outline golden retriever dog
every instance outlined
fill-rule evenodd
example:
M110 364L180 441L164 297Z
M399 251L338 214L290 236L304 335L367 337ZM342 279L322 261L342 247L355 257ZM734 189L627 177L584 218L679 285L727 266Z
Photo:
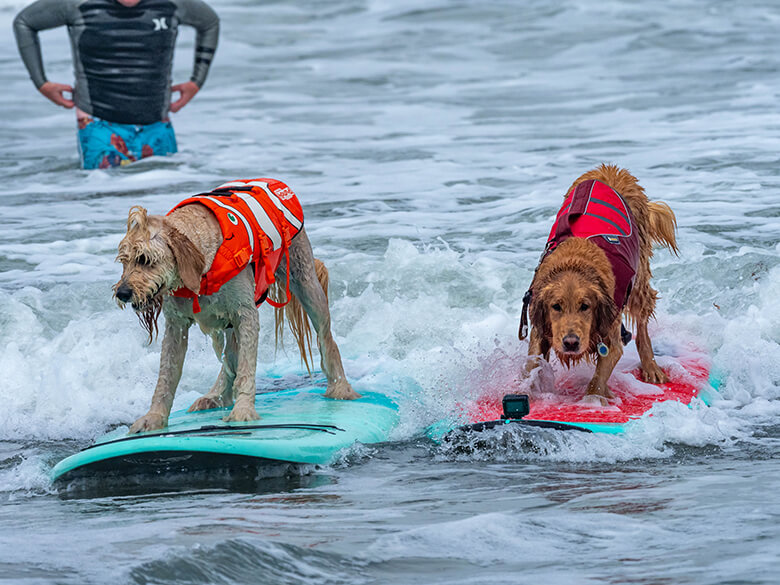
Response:
M276 308L276 341L280 342L285 312L303 360L309 368L306 347L311 356L310 318L316 331L322 369L327 379L327 398L352 399L360 397L346 380L338 348L333 338L327 296L328 273L323 263L315 259L303 223L303 214L295 194L283 183L270 179L230 182L210 192L186 199L165 216L149 215L146 209L136 206L130 209L126 234L119 244L117 260L123 264L123 274L112 290L120 307L131 304L152 340L161 310L165 317L159 375L149 411L133 424L129 434L165 428L182 371L190 326L195 322L210 339L222 366L216 381L209 391L189 408L193 411L233 405L226 421L251 421L260 418L255 408L255 385L259 324L257 306L268 298Z
M621 341L627 343L631 335L622 330L622 317L625 311L629 322L636 325L636 341L643 381L655 384L664 383L669 379L656 363L647 328L649 319L654 313L658 293L650 285L651 274L650 265L653 243L661 244L678 254L675 236L676 217L666 203L649 201L643 189L629 172L616 166L603 164L578 178L567 192L528 292L525 296L519 336L521 340L527 336L530 317L529 359L524 370L529 374L540 365L540 358L548 361L551 348L562 363L568 367L584 359L596 362L595 374L587 386L586 401L606 405L613 396L608 386L608 380L623 351ZM532 388L539 383L542 377L532 379Z

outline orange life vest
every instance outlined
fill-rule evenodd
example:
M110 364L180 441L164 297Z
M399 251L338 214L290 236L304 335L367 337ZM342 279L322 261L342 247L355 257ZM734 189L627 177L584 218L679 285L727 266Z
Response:
M255 284L255 303L259 306L265 299L274 306L282 306L289 301L289 244L303 227L303 212L296 195L287 185L275 179L259 178L248 180L236 180L223 184L212 191L188 198L176 205L168 214L185 205L195 203L204 205L216 216L223 234L223 240L208 271L202 278L198 295L183 287L172 292L175 297L193 298L193 313L201 312L197 296L214 294L227 282L251 264L254 270ZM275 282L275 273L284 255L287 255L287 300L280 304L266 298L270 285Z

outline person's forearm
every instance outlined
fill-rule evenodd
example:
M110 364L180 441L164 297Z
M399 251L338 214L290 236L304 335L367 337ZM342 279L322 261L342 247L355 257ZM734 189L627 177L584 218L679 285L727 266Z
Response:
M183 0L180 5L181 11L181 20L182 24L190 25L196 28L196 34L194 64L191 80L200 88L204 83L217 47L219 32L219 17L206 3L199 0Z
M219 32L219 23L218 19L212 27L202 32L198 31L196 37L195 60L191 80L201 87L205 81L216 50Z
M38 35L38 31L68 24L63 13L61 0L39 0L21 11L14 20L13 27L19 52L32 80L38 90L47 81L44 71L41 50Z

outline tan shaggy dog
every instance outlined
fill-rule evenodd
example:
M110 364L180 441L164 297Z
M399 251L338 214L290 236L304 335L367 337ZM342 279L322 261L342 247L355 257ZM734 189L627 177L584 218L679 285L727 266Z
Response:
M650 265L653 243L663 244L676 254L678 252L675 239L676 219L671 209L664 202L650 202L635 177L625 170L612 165L602 165L578 178L566 193L568 197L580 183L594 180L610 187L620 195L633 216L633 228L638 236L638 258L633 285L629 287L628 297L623 308L615 303L616 275L605 251L587 237L568 237L544 256L537 269L530 288L529 314L531 325L527 374L540 365L539 359L548 360L551 347L561 362L568 367L583 359L596 360L596 371L587 388L586 397L603 405L613 396L608 386L608 379L622 354L621 329L623 312L636 326L636 341L643 381L655 384L664 383L669 379L656 363L647 329L649 319L654 313L658 293L650 285L651 274ZM540 376L532 379L532 390L543 390L533 385L542 384ZM525 337L525 306L519 338Z
M113 288L119 306L130 303L152 338L160 311L166 316L159 375L149 411L132 425L130 434L165 428L181 374L188 341L188 330L194 322L209 336L222 367L212 388L190 407L190 411L233 405L227 421L250 421L260 418L255 408L255 383L259 325L258 311L255 302L255 281L251 264L211 295L197 297L202 311L193 313L193 299L171 296L171 292L182 287L198 292L201 276L207 272L223 239L222 232L215 216L205 206L196 203L183 205L166 216L148 215L144 208L136 206L129 211L126 234L119 244L117 260L123 264L123 275ZM291 300L284 309L276 309L277 343L282 333L285 311L307 369L306 345L311 352L309 318L313 323L321 356L321 367L327 378L327 398L352 399L360 397L346 380L339 351L332 335L327 296L328 273L323 263L315 259L305 230L301 229L289 246L289 261ZM276 281L268 292L278 300L284 300L287 264L283 261L275 273Z

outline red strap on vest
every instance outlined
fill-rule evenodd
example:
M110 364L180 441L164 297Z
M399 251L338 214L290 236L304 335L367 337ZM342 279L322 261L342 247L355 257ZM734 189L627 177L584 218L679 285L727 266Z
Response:
M283 249L282 253L286 258L286 287L285 292L286 296L286 300L281 303L276 302L268 297L266 297L265 301L272 306L276 308L281 308L285 306L289 303L291 298L290 287L290 267L289 248L287 244L290 240L285 226L283 229L285 233L283 235Z
M176 290L176 297L192 298L193 312L195 314L201 312L201 307L199 303L199 299L198 295L194 293L190 290L182 287Z

